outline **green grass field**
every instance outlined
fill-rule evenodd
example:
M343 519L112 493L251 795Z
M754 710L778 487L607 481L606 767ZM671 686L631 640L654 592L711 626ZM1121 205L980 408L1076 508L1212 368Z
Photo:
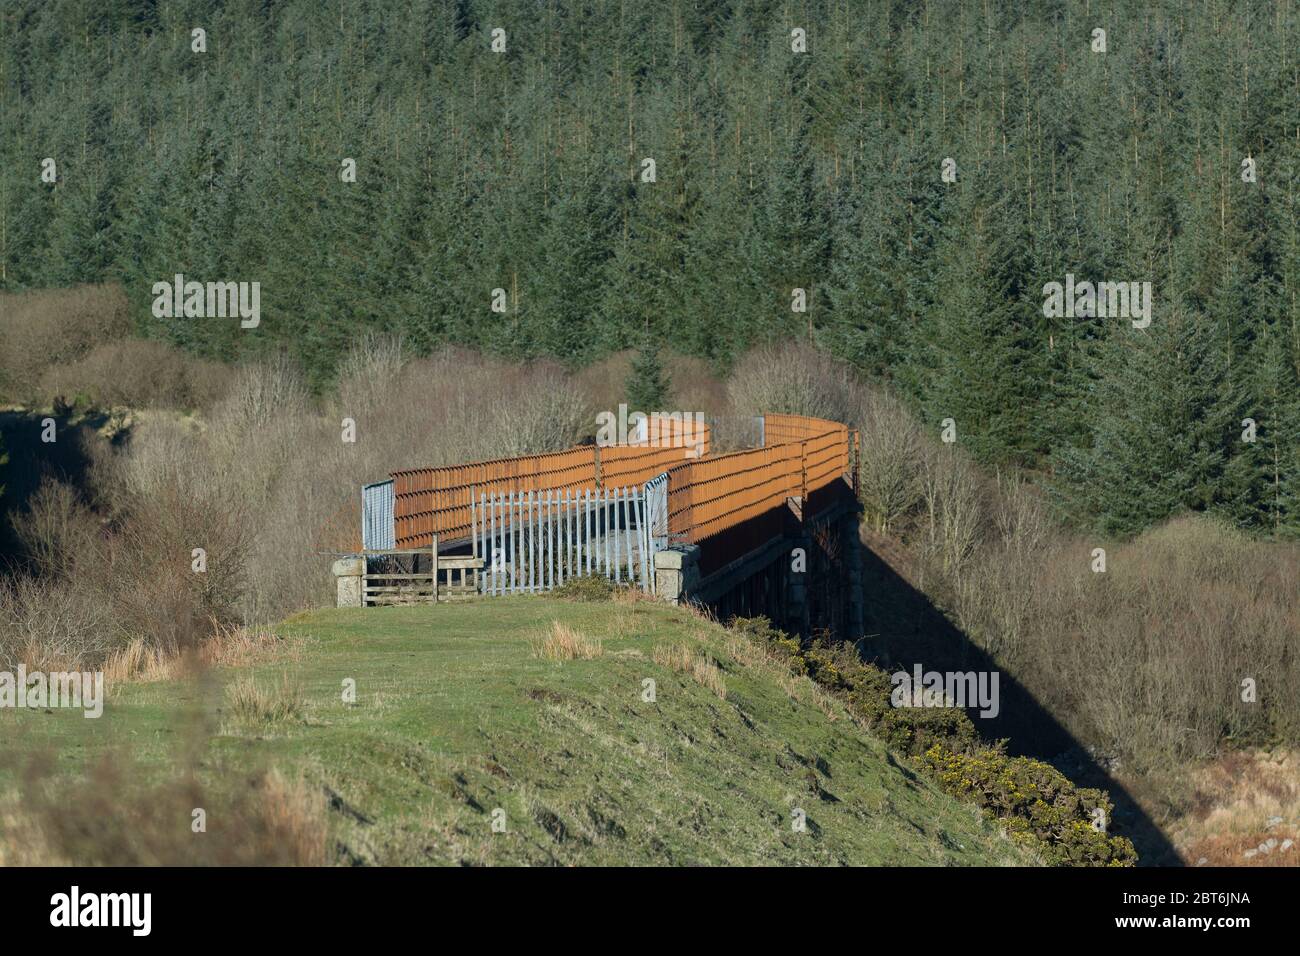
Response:
M0 711L0 732L9 751L53 755L52 781L70 814L83 813L85 791L108 787L145 788L192 772L202 786L211 827L206 834L190 835L188 815L168 825L178 840L214 839L227 802L267 767L306 781L312 794L326 794L327 861L385 864L1014 864L1035 862L967 807L939 792L852 723L841 706L773 667L743 639L681 610L651 603L587 603L522 597L429 607L317 611L281 624L285 647L257 666L211 671L191 679L119 685L98 721L72 711ZM533 646L556 620L603 642L600 657L557 661L538 657ZM718 663L726 695L653 658L674 642ZM234 701L251 678L265 700L283 705L280 716L251 716ZM87 772L102 753L132 769L106 785ZM13 797L28 765L23 757L0 768L0 788ZM110 813L126 799L98 792L99 813ZM140 819L180 814L162 799ZM347 680L355 681L356 703L342 700ZM646 679L655 681L655 701L644 700ZM794 825L800 810L807 819L802 833Z

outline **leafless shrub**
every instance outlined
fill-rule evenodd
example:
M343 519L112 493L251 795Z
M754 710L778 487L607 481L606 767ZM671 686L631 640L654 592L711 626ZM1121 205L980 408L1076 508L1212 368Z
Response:
M606 356L585 366L574 373L574 381L582 393L593 416L597 411L617 409L619 403L626 401L626 384L630 375L635 351L627 349Z
M120 644L141 636L152 646L175 652L198 648L219 625L238 622L249 583L247 564L249 526L242 507L221 498L192 498L175 486L144 503L138 504L117 535L109 539L99 564L85 573L112 597ZM204 570L195 570L195 562L201 560Z
M209 485L195 483L182 457L149 474L127 471L126 479L104 493L111 501L112 529L99 534L99 521L68 486L47 481L15 524L44 573L38 581L19 576L9 583L0 599L0 645L8 658L57 660L71 665L100 664L113 652L137 640L152 650L170 654L200 646L211 634L214 626L239 620L247 586L247 515L240 501L218 496ZM203 549L203 563L197 571L195 549Z
M964 569L974 553L987 519L978 472L954 447L933 445L926 448L921 456L919 482L920 494L924 509L923 546L927 560L940 566L946 574L957 575Z
M703 413L707 416L724 416L730 413L730 403L725 382L710 363L698 358L668 352L662 357L670 382L670 409Z
M1002 547L1016 556L1035 556L1046 546L1052 533L1052 525L1040 497L1020 472L997 475L996 494L992 496L992 520Z
M762 422L759 416L726 415L706 415L706 423L709 429L709 450L711 454L720 454L763 446Z
M861 441L859 488L866 519L878 532L887 533L916 506L921 497L921 460L925 437L914 417L899 400L882 388L864 392L856 417Z
M1051 524L1035 487L1014 471L987 481L959 450L920 435L902 407L873 395L863 401L856 420L863 432L862 497L874 528L902 536L913 546L917 582L966 634L1056 716L1076 738L1139 769L1216 755L1228 740L1300 740L1300 699L1279 689L1300 685L1300 659L1287 649L1300 627L1300 605L1289 597L1300 574L1300 546L1253 539L1211 518L1180 518L1128 542L1085 540ZM1107 573L1093 573L1090 554L1099 545L1107 550ZM1250 677L1259 689L1257 704L1242 702L1242 681ZM910 471L917 500L891 493L908 485ZM890 459L910 447L912 462Z
M136 415L123 449L95 456L95 517L66 490L48 488L24 524L44 564L74 569L76 607L97 606L95 640L82 628L42 637L44 623L70 613L62 600L32 611L50 589L10 590L9 606L22 609L36 623L20 634L8 626L0 638L6 652L31 655L43 639L60 654L99 661L138 642L153 656L199 648L224 626L273 621L303 607L330 602L329 552L357 547L358 487L404 467L462 462L566 448L595 422L580 391L555 364L517 365L453 349L410 362L398 342L374 338L359 345L340 368L338 395L321 406L313 402L296 367L283 357L243 366L232 373L227 393L198 420L157 413ZM356 442L342 441L342 422L349 417L355 424ZM106 528L89 548L84 542L92 521ZM206 551L206 571L191 567L196 547Z
M11 671L20 664L41 671L80 669L82 665L104 660L112 649L114 640L110 610L93 588L78 580L38 579L21 576L0 584L0 666Z
M734 414L757 415L773 412L803 415L844 422L851 422L858 402L857 386L853 374L847 365L812 347L802 344L761 347L748 353L739 360L728 381L727 390Z
M230 372L220 363L192 358L169 344L135 339L124 339L99 345L74 362L49 367L41 376L39 391L42 400L51 402L58 396L80 400L97 407L127 406L133 408L157 406L191 409L206 407L224 392Z
M28 502L27 508L11 518L16 535L42 574L56 578L66 577L78 556L86 553L94 546L98 524L97 520L72 486L47 476Z
M246 365L239 369L220 407L215 411L213 419L231 429L254 429L268 426L287 417L291 418L309 408L309 394L299 369L289 358L281 355L265 362Z
M8 398L32 403L41 397L40 380L47 369L72 363L102 344L125 337L130 331L127 300L121 288L113 285L94 285L64 289L0 294L0 388Z
M403 340L399 338L368 335L350 350L339 364L337 371L338 405L356 415L384 409L391 402L394 383L398 381L409 360Z
M1300 685L1300 664L1289 648L1300 625L1300 608L1289 598L1300 570L1300 546L1252 540L1210 517L1181 518L1128 542L1085 541L1058 532L1039 534L1036 516L1007 520L1006 513L1024 507L1002 499L997 506L1000 533L982 544L973 560L945 579L950 588L952 612L966 634L1011 673L1080 740L1141 770L1217 755L1228 741L1300 740L1300 701L1283 689ZM1107 550L1107 572L1092 571L1092 548L1101 545ZM1255 682L1257 701L1242 700L1245 679Z
M521 389L499 409L499 424L491 433L499 452L489 453L488 457L506 457L539 453L569 446L594 425L581 392L568 378L559 366L548 363L539 363L525 370Z

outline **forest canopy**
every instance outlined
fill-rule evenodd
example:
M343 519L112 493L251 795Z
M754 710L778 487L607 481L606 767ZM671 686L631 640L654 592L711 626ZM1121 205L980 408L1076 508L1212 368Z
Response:
M114 280L124 286L137 332L224 362L287 350L319 388L331 382L339 359L365 333L395 334L420 355L452 342L513 358L556 356L576 365L649 341L726 366L752 344L808 340L901 391L934 429L953 418L960 442L985 462L1043 469L1070 515L1129 533L1185 508L1219 511L1247 528L1300 531L1300 9L1270 2L776 2L232 0L10 0L0 11L0 289L11 291ZM154 316L152 287L180 273L201 282L259 282L261 322ZM1092 310L1045 308L1045 286L1076 282L1150 284L1148 325Z

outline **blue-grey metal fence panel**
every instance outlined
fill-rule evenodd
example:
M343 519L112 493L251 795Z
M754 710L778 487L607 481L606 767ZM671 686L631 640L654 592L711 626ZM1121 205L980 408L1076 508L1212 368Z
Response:
M394 518L394 482L390 480L364 485L362 489L362 547L366 550L392 550L396 549Z

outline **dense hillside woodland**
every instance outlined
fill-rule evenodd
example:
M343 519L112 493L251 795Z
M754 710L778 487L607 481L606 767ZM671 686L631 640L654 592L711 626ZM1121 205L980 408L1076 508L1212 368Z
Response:
M399 335L420 354L450 342L518 358L552 355L579 364L646 339L726 366L747 346L776 339L809 339L900 389L936 431L952 418L958 442L986 462L1041 468L1069 514L1110 531L1132 532L1186 508L1219 511L1247 528L1300 531L1300 9L1295 2L1104 0L1085 2L745 2L337 0L7 0L0 9L0 289L12 290L120 280L139 332L223 361L285 350L298 357L317 389L331 384L338 357L367 330ZM154 285L185 281L260 282L260 324L245 329L238 318L154 317ZM1044 286L1133 282L1132 318L1080 298L1052 306Z

